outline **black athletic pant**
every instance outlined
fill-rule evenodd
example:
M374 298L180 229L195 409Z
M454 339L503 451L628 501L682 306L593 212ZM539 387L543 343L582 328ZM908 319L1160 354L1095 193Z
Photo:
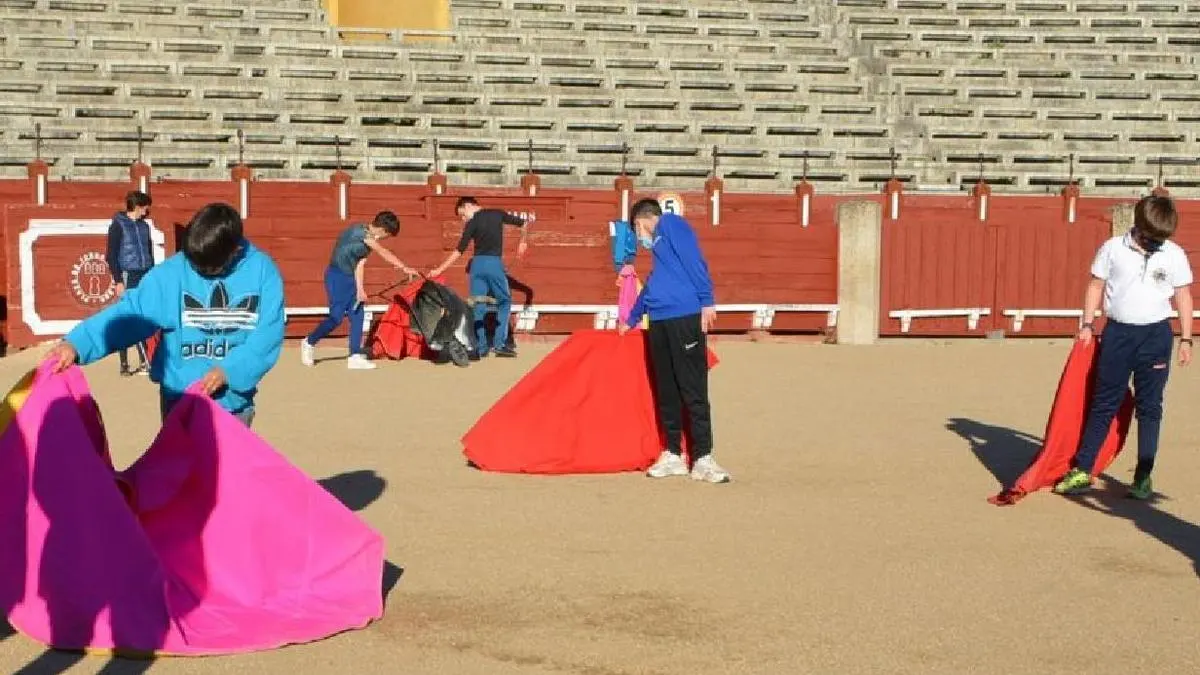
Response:
M648 332L649 350L653 368L655 394L660 420L666 434L667 450L680 455L683 427L683 410L685 405L691 426L691 433L689 453L693 461L710 453L713 447L710 406L708 394L708 370L706 336L701 329L700 314L695 314L667 320L650 321Z

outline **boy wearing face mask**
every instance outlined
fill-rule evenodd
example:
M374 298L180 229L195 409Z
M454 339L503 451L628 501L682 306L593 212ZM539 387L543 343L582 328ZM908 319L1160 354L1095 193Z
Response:
M1170 198L1149 195L1135 206L1135 225L1129 233L1106 241L1097 253L1091 269L1092 279L1085 294L1084 321L1077 339L1087 342L1094 338L1091 320L1103 301L1106 321L1099 347L1093 395L1083 436L1070 472L1054 488L1058 494L1077 494L1090 489L1096 457L1122 400L1132 374L1138 423L1138 460L1130 497L1147 500L1153 493L1151 475L1158 446L1163 395L1168 376L1174 337L1170 323L1172 297L1179 313L1182 337L1178 356L1181 367L1191 362L1193 300L1190 288L1194 276L1184 249L1168 239L1176 232L1178 215Z
M706 336L716 319L712 280L696 235L685 219L673 214L664 214L657 200L644 199L634 205L629 216L641 245L652 252L653 267L626 321L618 325L622 335L639 323L644 315L649 315L648 336L659 414L667 439L667 446L647 474L654 478L690 475L692 479L713 483L729 483L731 475L712 458L711 414L708 391L708 370ZM683 406L687 408L692 431L690 452L693 462L690 472L682 457Z

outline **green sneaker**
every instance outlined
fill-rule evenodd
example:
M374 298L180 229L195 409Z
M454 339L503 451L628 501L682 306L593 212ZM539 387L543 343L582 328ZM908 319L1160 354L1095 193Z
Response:
M1135 479L1129 491L1129 497L1140 500L1148 500L1153 494L1153 490L1151 478L1148 476L1140 479Z
M1073 468L1060 481L1054 488L1054 492L1058 494L1077 494L1085 492L1092 486L1092 480L1089 474L1077 468Z

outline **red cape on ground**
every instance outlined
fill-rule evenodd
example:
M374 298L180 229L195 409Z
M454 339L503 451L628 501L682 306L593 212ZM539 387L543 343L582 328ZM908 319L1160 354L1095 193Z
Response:
M1030 465L1013 486L990 498L991 503L1004 506L1014 504L1028 494L1053 485L1068 472L1082 436L1092 394L1094 367L1098 353L1095 341L1086 344L1076 341L1069 355L1058 386L1047 424L1041 449ZM1127 390L1125 399L1111 425L1109 433L1102 446L1093 470L1093 476L1103 473L1121 452L1130 427L1134 404L1132 394Z
M644 331L637 330L623 337L612 331L587 330L576 332L544 358L478 420L462 439L465 457L480 470L513 473L558 474L609 473L646 470L665 447L657 419ZM717 365L716 355L708 351L709 367Z
M404 286L394 295L390 305L375 328L369 343L368 352L373 359L387 358L397 360L408 358L432 359L434 355L425 342L423 337L412 324L411 310L425 279L418 279Z

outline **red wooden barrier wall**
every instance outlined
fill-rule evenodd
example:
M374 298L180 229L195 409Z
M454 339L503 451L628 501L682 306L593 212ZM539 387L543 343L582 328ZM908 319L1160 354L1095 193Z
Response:
M452 207L462 194L476 195L485 206L537 214L526 258L517 260L515 232L506 239L506 255L514 285L514 304L615 304L608 222L618 217L619 197L616 191L547 189L530 198L513 189L456 189L434 196L426 185L350 185L348 193L348 222L360 222L387 208L401 218L401 234L386 244L407 264L426 270L439 263L458 241L462 226ZM801 227L795 197L771 195L727 195L720 227L708 227L708 201L703 193L675 194L705 247L720 303L836 303L837 251L833 196L815 199L810 227ZM103 255L105 239L101 233L39 238L34 245L36 298L23 313L19 239L34 219L107 221L118 209L131 183L49 183L47 206L30 205L31 187L28 181L2 181L9 196L0 202L7 239L4 251L14 263L7 265L8 342L19 347L49 338L32 330L29 320L66 321L80 318L109 302L107 297L84 300L72 284L73 270L85 254ZM324 307L323 274L334 238L347 223L339 218L336 186L322 183L252 182L249 188L248 237L274 257L286 280L288 307ZM214 200L239 205L238 185L232 181L184 182L167 180L151 184L153 222L164 235L167 254L175 250L175 225L186 223L195 209ZM562 332L592 324L590 315L545 315L538 320L538 332ZM775 327L784 330L820 331L826 322L823 313L806 316L779 316ZM372 260L367 271L369 293L394 284L398 276L381 261ZM745 331L750 325L748 316L723 315L717 329ZM447 274L453 286L466 293L465 257ZM289 321L289 336L304 335L318 318L297 317ZM648 255L637 260L643 274L648 272ZM99 275L87 274L91 283L108 285ZM644 192L631 197L661 197L659 192Z
M1014 333L1010 310L1072 310L1079 307L1095 248L1112 232L1111 208L1125 199L1080 198L1076 223L1065 222L1062 197L992 196L987 222L980 222L974 197L903 195L898 220L891 221L885 209L882 246L881 333L885 335L983 335L994 329ZM473 193L486 206L537 214L529 253L523 261L515 257L516 235L506 239L515 304L612 304L615 300L607 223L618 217L619 194L612 190L541 189L535 198L504 188L455 188L437 196L425 185L350 184L347 221L364 221L385 208L396 212L402 220L401 236L387 244L408 264L425 270L440 262L457 241L462 226L452 211L457 196ZM703 192L675 193L707 253L720 304L837 304L837 204L848 199L884 200L878 195L816 196L808 227L800 226L799 200L795 195L723 194L719 226L710 226L709 200ZM0 181L0 219L4 240L0 260L7 271L4 336L17 347L51 337L34 333L25 314L30 310L43 321L73 321L101 307L108 299L82 301L72 274L86 253L103 253L103 234L40 238L33 246L35 302L23 304L19 241L33 219L108 221L132 183L49 182L47 206L34 206L31 181ZM276 259L286 279L288 307L322 307L325 302L322 279L333 238L347 224L338 217L337 188L329 183L251 182L247 235ZM153 220L164 235L167 254L175 251L175 228L201 206L212 201L240 203L235 181L153 181ZM1200 245L1200 201L1178 201L1182 219L1177 239L1196 262ZM1018 335L1065 335L1075 331L1076 318L1026 318ZM906 334L893 311L987 309L973 329L965 316L914 317ZM820 331L826 323L824 314L777 314L772 330ZM543 316L538 323L539 332L562 332L591 323L589 316ZM368 268L368 290L377 292L397 279L387 266L374 260ZM722 315L718 328L746 331L748 316ZM288 334L303 335L317 319L293 318ZM448 275L459 292L465 291L464 259ZM630 197L666 197L660 192L640 191ZM641 255L636 265L646 274L648 256ZM96 270L81 266L84 278Z

